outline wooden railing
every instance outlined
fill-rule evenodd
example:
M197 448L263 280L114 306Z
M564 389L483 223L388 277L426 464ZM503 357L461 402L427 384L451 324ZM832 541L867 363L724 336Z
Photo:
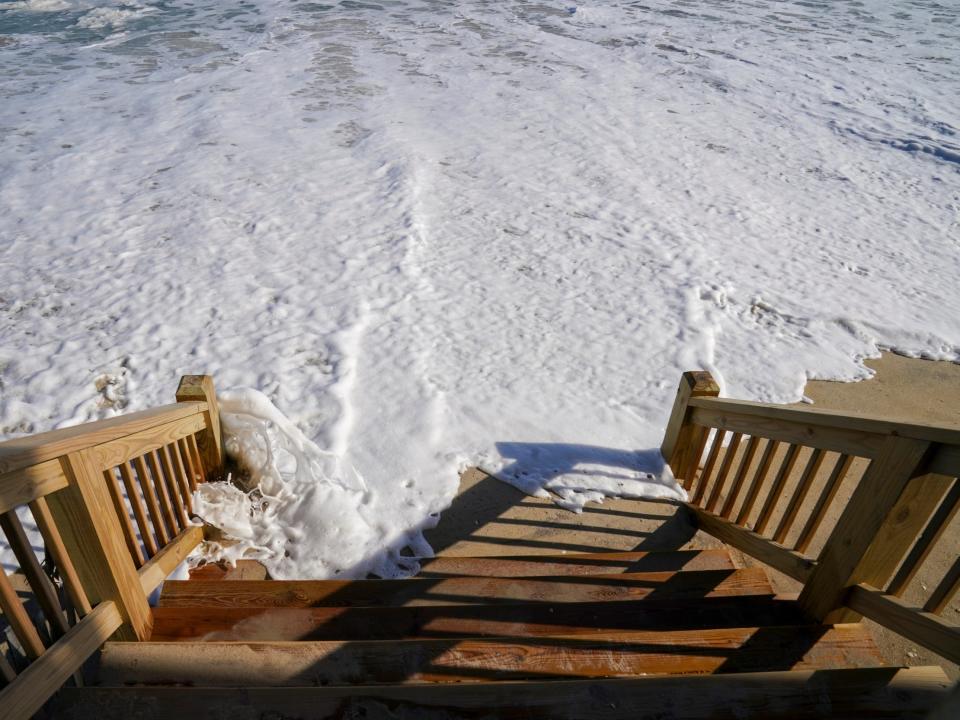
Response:
M191 523L192 493L198 484L219 475L223 466L219 417L212 381L207 375L182 377L175 404L92 423L0 443L0 524L19 565L19 573L0 572L0 608L20 647L11 647L12 662L0 653L0 673L7 684L0 693L0 712L6 717L31 717L53 693L72 677L82 684L79 668L107 639L144 640L150 637L152 616L147 597L204 537L201 526ZM31 544L23 520L34 525L42 538L47 562L43 564Z
M956 663L960 663L960 626L940 615L960 589L960 557L947 557L952 564L917 608L901 599L909 587L911 596L921 594L914 581L921 567L942 542L960 506L960 427L926 426L826 411L723 399L709 372L684 373L661 450L674 474L690 495L688 505L703 530L804 584L798 602L811 617L823 623L854 622L863 615Z

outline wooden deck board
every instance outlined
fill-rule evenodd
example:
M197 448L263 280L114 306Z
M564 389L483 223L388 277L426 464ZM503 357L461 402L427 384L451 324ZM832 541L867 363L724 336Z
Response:
M160 607L243 607L396 606L512 603L517 602L552 602L631 601L651 597L690 598L773 594L765 573L761 568L641 573L583 576L559 576L544 578L445 578L397 580L323 581L170 581L165 584L159 602Z
M946 695L949 681L940 667L753 673L734 675L674 676L622 679L533 682L455 683L429 686L403 685L348 687L270 688L256 687L223 689L172 687L120 688L65 688L55 700L51 713L60 720L115 719L164 720L173 717L199 719L274 717L303 720L344 720L362 717L366 720L445 718L460 720L488 718L563 720L605 719L610 720L743 718L922 718Z
M680 600L648 600L631 603L558 603L495 605L423 606L387 608L181 608L155 607L152 640L261 640L394 639L421 637L451 637L577 635L608 631L720 628L802 624L806 623L795 602L764 596L746 596Z
M876 667L885 664L866 628L858 623L849 625L662 631L623 631L564 637L375 641L336 641L264 643L109 643L102 653L98 684L108 686L136 684L244 687L255 685L295 686L423 682L478 682L525 679L616 677L661 674L695 674L848 667Z

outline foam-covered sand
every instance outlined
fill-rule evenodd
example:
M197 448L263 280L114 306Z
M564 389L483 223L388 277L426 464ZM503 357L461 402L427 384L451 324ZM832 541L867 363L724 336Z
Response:
M954 100L960 93L958 11L923 0L841 2L451 3L103 2L99 0L0 1L0 431L10 436L170 402L179 373L211 372L219 388L256 388L333 464L318 475L301 473L287 454L273 503L224 491L206 510L248 536L245 547L285 577L408 572L402 553L426 553L419 532L453 498L459 468L476 464L531 493L548 493L573 510L605 495L678 495L680 491L661 471L657 448L680 371L701 366L714 372L730 395L780 402L799 399L807 378L861 379L871 374L861 361L883 347L942 360L960 360L960 293L956 292L960 150ZM282 448L277 422L262 425ZM260 403L258 421L276 417Z

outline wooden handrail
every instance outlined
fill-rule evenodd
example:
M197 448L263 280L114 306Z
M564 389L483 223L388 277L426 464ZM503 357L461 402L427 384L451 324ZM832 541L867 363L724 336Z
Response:
M960 503L960 426L919 424L827 410L783 406L719 398L709 372L684 373L662 447L665 459L691 497L688 506L701 529L803 583L798 602L814 620L827 623L856 622L863 614L956 662L960 628L936 615L960 588L960 561L956 562L922 608L912 608L896 597L916 572ZM824 527L828 511L846 483L856 483L833 528ZM815 557L806 554L816 535L826 533L822 551ZM867 465L858 481L850 469ZM711 449L702 470L700 464L707 444ZM761 439L767 442L753 470ZM822 465L827 479L814 481ZM731 442L723 453L721 446L726 438Z
M0 443L0 526L14 547L34 592L41 592L38 602L59 639L52 644L40 637L4 573L0 569L0 604L16 626L14 630L32 661L19 675L5 662L0 667L9 684L0 692L0 703L4 716L30 718L106 639L144 640L150 636L153 615L146 598L203 539L203 528L190 521L191 496L198 482L221 476L223 453L216 398L211 377L205 376L182 377L175 404ZM68 629L58 595L44 584L46 580L13 510L28 505L64 580L71 603L81 619ZM157 495L163 500L163 514L157 509Z

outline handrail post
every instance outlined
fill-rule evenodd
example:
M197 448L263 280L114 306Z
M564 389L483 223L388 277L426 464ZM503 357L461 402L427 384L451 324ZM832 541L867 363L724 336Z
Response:
M207 480L215 479L213 474L224 466L224 455L218 405L212 376L206 375L186 375L181 377L176 396L177 402L200 401L206 402L208 408L205 412L207 429L200 433L198 445L201 453Z
M661 447L661 453L675 475L688 467L698 447L694 440L696 429L690 421L691 411L687 404L691 398L707 396L718 397L721 389L708 371L687 371L682 375L674 403Z
M886 440L879 454L869 465L827 541L810 578L803 588L798 600L803 610L818 622L831 623L857 621L860 616L842 606L847 589L862 582L886 583L916 538L915 533L902 533L897 537L881 532L885 525L893 527L898 521L896 516L906 504L901 502L911 480L925 474L926 463L932 444L927 441L890 435Z
M126 545L123 533L102 474L90 458L86 449L61 456L62 467L68 482L67 487L47 496L48 505L86 594L93 605L109 600L114 601L125 623L114 634L119 640L147 640L152 632L152 612L142 588L137 571Z

